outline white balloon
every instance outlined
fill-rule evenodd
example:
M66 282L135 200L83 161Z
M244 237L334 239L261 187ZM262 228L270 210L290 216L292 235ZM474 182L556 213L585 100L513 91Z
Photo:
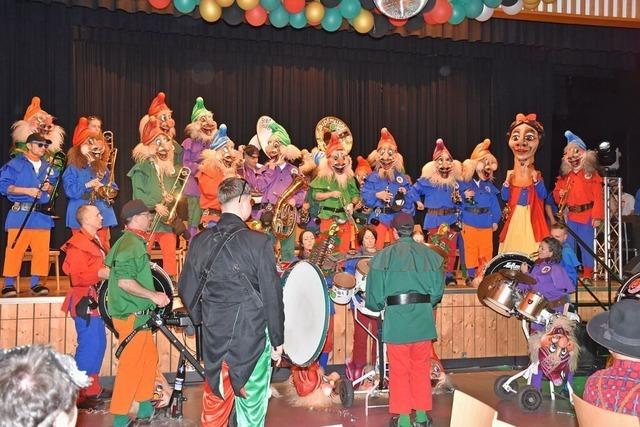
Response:
M494 8L488 7L487 5L483 4L483 9L480 15L476 18L475 19L480 22L484 22L490 19L492 16L494 12Z
M501 6L504 12L505 13L509 15L515 15L519 13L523 8L523 0L518 0L514 5L505 7L504 5Z

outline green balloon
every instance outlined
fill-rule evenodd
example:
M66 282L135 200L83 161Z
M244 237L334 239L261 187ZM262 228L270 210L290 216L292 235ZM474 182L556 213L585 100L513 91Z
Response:
M276 9L270 12L268 15L271 25L277 28L283 28L289 24L289 13L284 9L285 8L281 6Z
M448 21L450 25L457 25L463 22L465 18L465 9L464 5L457 2L456 3L452 3L452 11L451 16Z
M266 10L270 12L275 10L279 7L281 7L281 3L280 0L260 0L260 5Z
M184 14L188 14L190 13L195 9L196 5L196 0L174 0L173 3L174 3L174 7L180 12Z
M308 24L304 9L303 11L296 14L292 14L289 18L289 22L292 27L296 29L300 29L305 27Z
M466 0L464 3L464 10L466 17L470 19L474 19L478 17L482 13L483 9L483 0Z
M357 0L342 0L339 6L338 6L343 17L347 19L352 19L356 17L360 13L361 9L361 3Z
M498 7L501 3L501 0L483 0L483 2L487 7L494 8Z
M342 15L340 12L339 7L332 8L326 8L324 16L321 22L321 25L323 29L329 32L333 32L337 31L340 27L342 22Z

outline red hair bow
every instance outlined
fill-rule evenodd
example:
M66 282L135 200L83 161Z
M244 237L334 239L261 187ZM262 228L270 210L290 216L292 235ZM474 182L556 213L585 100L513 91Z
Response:
M534 113L530 113L526 115L522 113L518 113L516 116L516 122L525 122L536 121L538 116Z

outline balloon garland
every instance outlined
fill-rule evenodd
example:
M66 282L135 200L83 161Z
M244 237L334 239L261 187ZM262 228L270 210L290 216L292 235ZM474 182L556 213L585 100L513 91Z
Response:
M209 23L217 22L222 18L228 25L238 25L245 22L254 27L259 27L269 23L274 27L279 28L290 26L296 29L306 28L307 26L320 27L328 32L335 32L348 23L357 33L369 35L374 38L380 38L397 28L404 28L409 32L417 31L425 25L438 25L445 24L458 25L467 19L485 22L492 17L495 9L500 8L506 15L515 15L524 10L535 10L541 2L545 4L553 3L557 0L429 0L419 14L409 19L399 20L384 16L375 6L374 0L191 0L147 0L152 7L159 10L165 9L172 4L176 11L183 14L190 14L197 10L202 18Z

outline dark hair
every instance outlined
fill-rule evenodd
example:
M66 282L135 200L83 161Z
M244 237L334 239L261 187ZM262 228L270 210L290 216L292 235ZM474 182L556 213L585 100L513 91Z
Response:
M558 240L552 237L545 237L540 243L546 243L550 249L552 254L548 261L552 263L560 263L562 259L562 243Z
M52 141L47 139L47 138L39 133L31 133L27 138L25 143L27 144L32 143L45 143L49 145L53 142Z
M561 230L566 232L567 228L565 225L558 222L557 222L551 226L551 230L555 229L557 230Z
M249 195L251 192L251 187L244 179L235 177L231 177L223 180L220 184L218 188L218 199L221 204L224 204L233 199L239 197L243 195Z
M541 143L544 136L544 128L541 122L537 120L530 120L524 119L526 120L515 120L511 123L507 132L507 138L510 138L513 130L517 127L522 124L526 124L534 129L538 134L538 138Z
M368 226L370 225L366 225L360 229L357 237L359 245L363 245L363 240L365 235L367 231L371 232L375 239L377 240L377 233L374 227Z
M0 415L3 426L53 426L57 416L62 412L69 414L74 410L80 386L76 382L69 370L79 372L75 366L75 361L69 356L57 354L50 347L41 345L33 345L16 348L0 353L0 393L2 397L0 404ZM71 362L75 367L67 366Z
M253 145L246 145L244 149L244 154L249 156L253 156L257 154L259 155L259 149Z
M309 229L304 229L300 234L298 238L298 242L301 247L302 247L303 237L306 232L313 234L314 238L316 237L316 233Z

